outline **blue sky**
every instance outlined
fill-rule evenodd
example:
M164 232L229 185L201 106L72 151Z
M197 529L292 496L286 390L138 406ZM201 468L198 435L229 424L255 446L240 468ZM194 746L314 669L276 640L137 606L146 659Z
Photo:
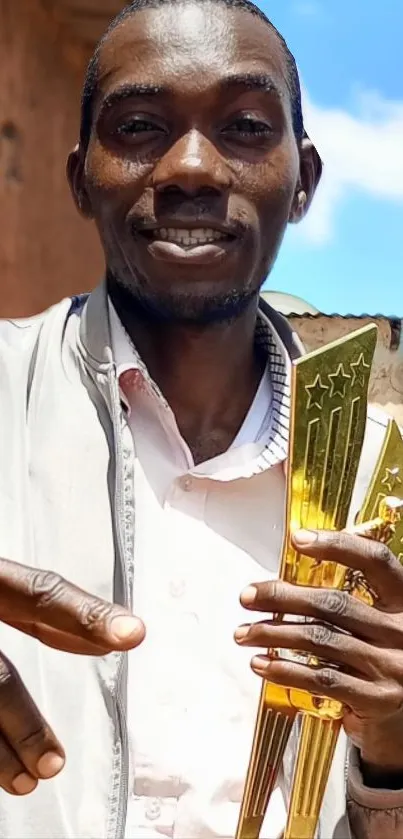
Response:
M307 219L297 228L289 228L283 247L266 287L302 296L323 312L384 314L403 316L403 79L402 66L403 0L294 0L260 0L259 4L284 36L298 63L304 90L307 130L326 164L324 179Z

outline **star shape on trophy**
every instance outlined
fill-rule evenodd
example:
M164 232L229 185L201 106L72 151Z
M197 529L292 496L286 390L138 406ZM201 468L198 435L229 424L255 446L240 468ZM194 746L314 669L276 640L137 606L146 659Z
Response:
M351 363L350 366L352 373L352 385L353 387L357 381L360 386L364 387L365 377L365 371L369 369L370 365L365 362L364 357L364 353L361 353L356 361Z
M402 481L399 475L399 469L398 467L390 469L386 468L384 477L380 483L386 488L387 492L391 494L395 489L396 487L401 485Z
M342 398L345 398L345 392L347 384L350 380L351 376L345 373L344 368L341 362L334 373L328 375L331 385L330 393L330 397L338 395Z
M323 384L321 379L320 374L317 374L312 384L310 385L306 385L305 389L308 395L308 402L307 409L309 410L315 406L321 410L322 410L323 406L323 401L324 395L328 392L329 388L328 386Z

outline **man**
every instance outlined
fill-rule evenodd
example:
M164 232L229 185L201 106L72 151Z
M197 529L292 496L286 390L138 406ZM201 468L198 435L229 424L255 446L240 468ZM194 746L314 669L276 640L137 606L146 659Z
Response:
M84 91L80 143L69 158L68 173L74 199L83 215L96 221L105 254L106 280L89 298L67 299L39 318L1 325L1 553L0 784L0 834L8 839L151 837L234 837L262 677L340 699L347 707L341 739L319 825L321 839L403 837L403 570L385 547L354 536L319 533L293 535L311 556L335 560L365 572L379 599L372 610L347 595L275 584L283 532L284 481L289 403L289 355L299 352L295 337L277 314L259 307L259 290L274 261L288 222L300 221L312 200L320 174L320 161L303 128L297 71L284 42L264 16L246 0L136 1L112 25L91 62ZM286 792L292 753L267 815L263 836L276 837L284 830ZM311 651L341 668L317 670L264 656L268 647ZM384 434L384 421L370 419L358 494L363 493ZM315 624L275 626L269 618L275 612L314 617Z

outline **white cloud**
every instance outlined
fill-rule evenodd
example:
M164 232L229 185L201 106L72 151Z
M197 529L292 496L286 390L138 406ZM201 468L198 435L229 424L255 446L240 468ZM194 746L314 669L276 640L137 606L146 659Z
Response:
M331 238L334 227L335 215L347 193L353 189L375 198L403 203L403 102L390 102L375 93L357 92L355 98L357 116L340 109L328 109L319 107L313 103L306 91L303 91L303 105L307 132L316 146L324 162L323 179L307 217L298 229L302 237L313 243L322 244Z

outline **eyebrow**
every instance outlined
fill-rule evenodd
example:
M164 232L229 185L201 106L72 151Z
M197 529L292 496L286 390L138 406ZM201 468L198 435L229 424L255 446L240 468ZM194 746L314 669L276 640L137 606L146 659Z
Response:
M131 83L120 86L106 95L101 105L102 110L111 108L116 104L127 99L138 98L148 98L155 97L167 92L166 88L159 86L147 84L139 84Z
M120 86L106 95L101 105L101 111L108 110L117 104L127 99L159 97L163 95L172 95L172 90L165 86L137 83L128 83ZM226 77L219 82L219 88L223 90L229 90L237 88L249 90L253 90L276 94L281 99L281 92L271 76L266 74L260 74L246 73L244 74L237 74Z
M237 74L226 77L220 82L220 86L224 89L238 88L242 88L276 94L281 99L281 93L278 86L270 75L266 74L244 73L246 74Z

